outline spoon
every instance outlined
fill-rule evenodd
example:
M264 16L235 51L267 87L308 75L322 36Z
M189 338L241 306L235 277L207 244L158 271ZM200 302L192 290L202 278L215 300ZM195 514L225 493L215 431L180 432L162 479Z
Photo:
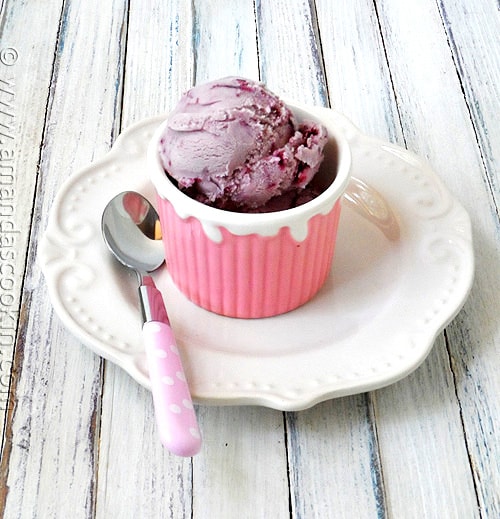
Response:
M156 287L152 277L146 274L159 268L165 262L158 214L146 198L138 193L127 191L114 196L104 209L101 222L102 235L107 246L118 261L136 272L139 282L139 295L143 319L142 333L147 358L157 425L161 442L171 452L180 456L192 456L199 452L201 445L201 437L188 385L185 376L175 338L171 328L161 293Z

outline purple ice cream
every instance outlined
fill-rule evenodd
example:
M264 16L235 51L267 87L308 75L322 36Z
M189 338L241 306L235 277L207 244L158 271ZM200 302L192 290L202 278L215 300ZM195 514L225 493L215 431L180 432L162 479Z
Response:
M180 189L201 202L223 209L246 212L279 210L297 205L296 200L304 197L302 192L318 170L323 158L323 149L327 140L326 128L314 123L296 123L291 111L283 102L260 83L237 77L229 77L196 86L184 94L176 107L169 116L166 129L160 141L160 156L165 170L177 183Z

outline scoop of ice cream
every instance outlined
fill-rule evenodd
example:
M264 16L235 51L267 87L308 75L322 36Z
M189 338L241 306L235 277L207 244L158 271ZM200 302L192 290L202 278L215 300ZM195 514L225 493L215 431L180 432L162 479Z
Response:
M313 123L296 123L291 111L283 102L260 83L237 77L229 77L196 86L183 95L178 104L169 116L166 129L160 141L160 155L164 168L180 187L197 200L223 209L238 210L255 209L266 205L270 199L305 188L319 168L323 157L323 148L327 140L326 128Z

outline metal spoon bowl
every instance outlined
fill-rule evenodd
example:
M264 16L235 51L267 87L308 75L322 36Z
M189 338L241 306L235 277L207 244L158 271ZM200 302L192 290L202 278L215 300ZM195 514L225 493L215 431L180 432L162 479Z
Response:
M118 260L125 266L144 272L154 271L164 263L164 251L161 239L161 229L158 214L152 205L143 196L136 192L126 191L115 196L107 205L103 213L101 223L103 238L109 249Z

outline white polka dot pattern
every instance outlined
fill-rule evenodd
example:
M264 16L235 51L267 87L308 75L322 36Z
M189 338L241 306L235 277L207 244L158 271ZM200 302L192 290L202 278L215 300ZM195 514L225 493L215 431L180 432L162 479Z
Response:
M198 429L196 428L190 428L189 431L191 435L195 438L199 439L200 438L200 434Z
M159 432L162 443L173 453L182 456L192 456L198 452L201 446L201 437L189 389L181 361L181 357L171 329L166 323L156 322L146 322L143 328L143 332L155 409L155 413Z

